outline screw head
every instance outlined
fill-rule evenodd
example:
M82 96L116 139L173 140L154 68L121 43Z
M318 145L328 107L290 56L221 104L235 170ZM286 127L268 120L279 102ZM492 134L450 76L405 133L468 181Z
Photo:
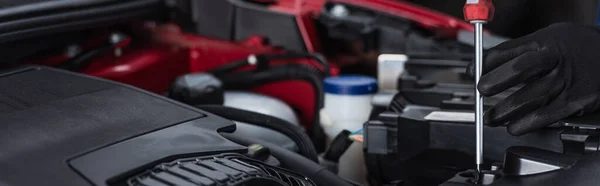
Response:
M350 13L348 9L343 5L339 4L337 4L333 6L330 11L331 14L336 17L345 17L349 15Z

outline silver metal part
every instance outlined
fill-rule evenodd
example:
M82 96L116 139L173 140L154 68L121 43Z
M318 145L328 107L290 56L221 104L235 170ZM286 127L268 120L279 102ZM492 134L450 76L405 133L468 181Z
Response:
M483 97L477 89L481 76L482 72L483 56L483 25L484 21L474 21L470 23L473 23L475 27L475 87L476 104L475 105L475 114L476 136L476 167L478 172L480 172L483 159L483 105Z
M119 57L121 57L123 53L122 49L120 48L115 48L114 51L114 56Z
M508 38L496 35L491 34L487 34L483 36L483 39L487 42L483 43L483 48L485 49L489 49L498 45L506 41L510 40L510 38ZM474 46L474 39L473 37L474 33L473 31L463 30L459 30L457 37L457 39L460 43L467 44L467 45Z
M473 113L463 112L443 111L434 111L424 117L425 120L432 121L454 122L456 122L469 123L474 121L474 115Z
M112 44L116 44L121 42L126 39L127 35L126 37L123 33L117 32L110 34L110 41Z
M350 11L345 6L340 4L337 4L333 6L330 11L331 14L336 17L345 17L349 15L350 13Z
M516 175L523 176L536 174L540 173L549 172L562 169L559 166L545 163L524 158L516 158L515 160L511 159L509 163L511 166L505 172L510 175ZM519 167L517 168L512 168L514 167Z
M249 55L247 59L248 63L251 65L256 65L258 61L257 56L253 54L251 55Z
M76 44L72 44L68 46L67 47L65 51L65 55L70 58L72 58L81 53L83 50L81 46Z
M499 170L499 166L495 165L492 165L490 170L493 171L495 171Z
M122 42L128 37L124 34L119 32L115 32L110 35L110 43L114 44L112 45L117 45L117 44ZM116 47L113 52L115 57L121 57L123 52L121 48L117 47Z
M397 92L397 84L399 76L404 72L405 68L405 64L408 60L408 56L399 54L381 54L378 58L378 80L379 90L382 92Z

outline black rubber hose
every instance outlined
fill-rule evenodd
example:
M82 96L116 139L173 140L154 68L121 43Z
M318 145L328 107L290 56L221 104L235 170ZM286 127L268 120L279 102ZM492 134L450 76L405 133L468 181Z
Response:
M242 67L243 67L250 64L249 63L247 59L242 60L229 63L226 64L213 69L208 72L215 75L221 75L219 74L227 73Z
M311 138L318 152L323 152L325 149L325 134L320 124L320 120L319 113L324 103L324 93L322 79L319 72L313 68L302 64L285 64L272 67L269 69L262 71L247 71L234 73L223 76L217 76L222 81L224 89L245 90L269 83L278 82L289 80L301 80L311 84L315 95L315 102L314 115L311 133Z
M114 48L114 44L107 42L97 47L80 53L70 59L67 60L59 65L58 68L66 69L70 71L74 71L76 72L81 71L87 68L92 63L94 58L100 55L104 54L108 52L113 48Z
M269 62L274 60L291 59L313 59L317 61L321 65L323 69L323 73L326 77L330 76L330 67L328 63L325 58L321 54L315 53L312 54L308 53L287 53L283 54L268 54L258 55L254 56L255 64L261 66L269 66ZM237 69L251 64L249 60L253 58L250 56L246 59L245 59L225 64L209 71L211 73L215 75L219 75L224 73L231 72Z
M254 144L259 144L267 148L271 151L271 155L278 159L283 167L299 173L307 177L313 181L320 186L354 186L343 179L320 165L295 153L271 143L256 139L252 139L243 137L229 133L219 133L224 137L236 143L247 146Z
M332 140L331 141L329 146L323 155L323 159L333 162L338 163L340 158L347 150L353 142L353 141L349 139L351 132L347 130L343 130Z
M302 129L284 120L274 117L262 114L235 108L217 105L197 105L195 107L222 117L232 120L246 123L263 127L277 131L291 138L297 145L299 149L299 153L305 157L318 163L318 157L317 152L311 140Z
M331 76L330 75L330 67L324 56L318 53L286 53L284 54L265 55L261 55L256 58L260 59L262 58L267 60L268 61L286 59L313 59L317 61L323 68L323 72L325 77Z

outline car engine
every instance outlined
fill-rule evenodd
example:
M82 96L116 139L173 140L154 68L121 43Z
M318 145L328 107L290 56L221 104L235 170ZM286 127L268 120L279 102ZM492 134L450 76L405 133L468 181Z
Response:
M442 186L480 185L505 186L571 185L592 186L600 182L600 114L573 115L534 132L518 136L508 134L506 126L483 127L482 171L476 164L476 85L465 69L474 60L476 43L474 25L443 11L449 7L421 6L435 3L413 0L118 0L70 1L31 0L0 3L0 102L0 186L60 185L65 186ZM494 33L507 33L506 28L494 25L483 28L484 51L511 39ZM518 86L484 99L483 110L488 109L522 88Z

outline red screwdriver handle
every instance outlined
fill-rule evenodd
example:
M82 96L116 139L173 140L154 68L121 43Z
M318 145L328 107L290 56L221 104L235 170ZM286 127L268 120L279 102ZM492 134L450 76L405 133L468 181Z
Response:
M492 21L494 14L495 9L493 5L492 0L466 0L466 3L463 10L464 12L465 20L470 22L473 21L485 21L487 22Z

